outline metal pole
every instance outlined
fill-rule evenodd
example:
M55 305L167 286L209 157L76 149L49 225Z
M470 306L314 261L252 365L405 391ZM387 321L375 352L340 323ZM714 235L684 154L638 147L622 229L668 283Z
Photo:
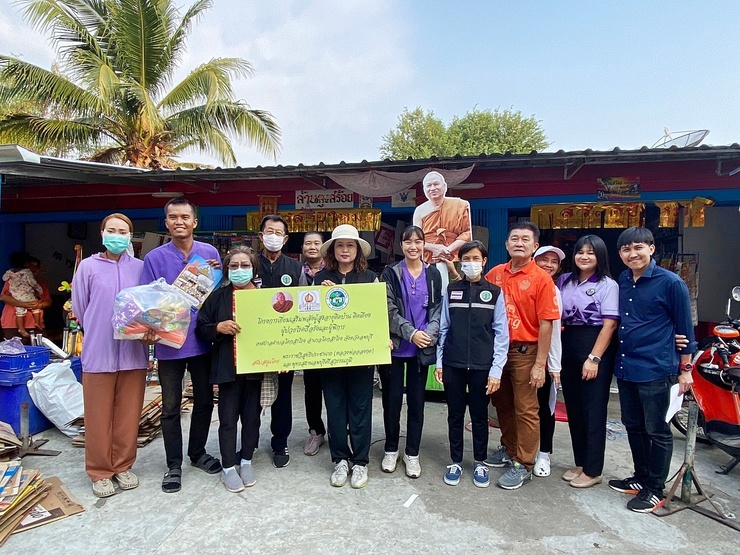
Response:
M691 494L693 478L696 437L698 426L698 405L692 398L689 403L688 423L686 437L686 446L684 463L687 467L682 480L681 500L687 504L691 504Z

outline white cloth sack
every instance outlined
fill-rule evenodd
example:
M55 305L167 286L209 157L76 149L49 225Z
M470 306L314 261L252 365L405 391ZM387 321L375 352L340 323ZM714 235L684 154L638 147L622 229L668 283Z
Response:
M83 389L81 384L77 381L69 361L65 361L58 363L51 363L37 373L32 373L32 378L27 384L31 398L38 409L65 435L72 437L79 433L79 426L68 426L70 422L82 416L84 412Z

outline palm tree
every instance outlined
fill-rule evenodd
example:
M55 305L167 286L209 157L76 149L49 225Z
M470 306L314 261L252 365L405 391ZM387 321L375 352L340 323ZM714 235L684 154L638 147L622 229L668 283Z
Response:
M252 66L241 58L214 58L196 68L180 82L170 88L173 73L185 48L186 38L193 22L212 5L212 0L198 0L181 15L173 0L18 0L28 24L50 34L59 52L58 68L44 69L12 56L0 55L0 106L13 106L15 110L0 110L0 143L16 143L40 152L70 152L89 160L156 169L179 166L177 159L184 150L196 150L209 154L228 166L237 165L230 137L250 143L266 154L276 157L279 152L280 130L269 112L252 109L243 101L234 99L232 78L252 76Z

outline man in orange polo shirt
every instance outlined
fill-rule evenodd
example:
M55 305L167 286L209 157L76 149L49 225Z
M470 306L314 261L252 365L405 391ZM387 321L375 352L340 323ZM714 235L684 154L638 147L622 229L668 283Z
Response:
M543 385L545 377L545 369L551 338L553 321L560 318L554 282L546 272L537 266L532 257L538 246L540 231L531 221L516 222L509 230L506 247L511 259L508 263L497 265L485 275L486 279L501 288L504 294L509 324L510 341L507 364L504 369L499 390L491 396L497 412L502 435L500 449L485 461L487 465L497 467L509 466L508 471L498 479L497 484L504 489L517 489L531 478L539 443L539 423L537 389Z

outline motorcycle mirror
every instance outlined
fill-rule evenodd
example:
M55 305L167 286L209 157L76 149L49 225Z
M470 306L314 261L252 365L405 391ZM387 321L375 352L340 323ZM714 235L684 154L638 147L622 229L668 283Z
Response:
M740 286L734 286L732 290L732 298L736 301L740 302Z

